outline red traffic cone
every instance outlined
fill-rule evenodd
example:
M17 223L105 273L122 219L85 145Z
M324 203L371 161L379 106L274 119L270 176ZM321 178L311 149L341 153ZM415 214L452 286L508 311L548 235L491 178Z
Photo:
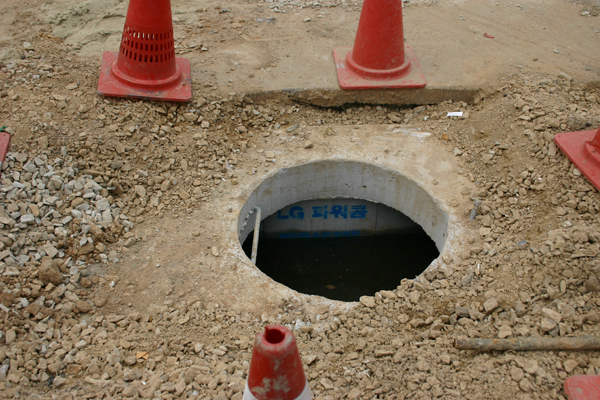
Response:
M582 131L563 133L558 134L554 136L554 140L557 145L573 163L590 181L600 191L600 127L598 130Z
M0 129L0 171L2 170L2 166L5 160L6 155L7 155L10 144L11 137L9 133L4 131L4 127Z
M568 400L595 400L600 399L600 375L594 375L590 376L586 375L577 375L568 377L564 383L564 389L567 396Z
M399 88L420 88L426 86L426 81L415 54L410 48L404 46L402 10L402 2L398 0L364 0L355 41L353 49L341 47L333 49L339 84L342 89Z
M309 400L313 398L305 376L300 357L293 334L289 329L279 325L267 325L263 333L257 334L254 343L253 353L246 385L243 396L243 400Z
M189 60L175 57L173 29L170 0L130 0L119 52L105 52L103 56L99 82L98 91L101 95L116 97L130 97L148 99L158 99L168 101L191 101L191 70Z

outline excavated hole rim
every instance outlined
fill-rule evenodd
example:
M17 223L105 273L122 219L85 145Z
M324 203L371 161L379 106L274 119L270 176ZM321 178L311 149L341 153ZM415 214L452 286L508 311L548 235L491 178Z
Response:
M435 265L441 256L447 240L450 218L448 213L443 209L442 204L418 183L398 171L372 163L348 160L319 160L280 169L260 182L251 192L241 209L237 219L237 250L243 254L247 263L251 265L255 272L274 283L299 295L317 298L323 297L298 292L274 280L254 266L242 250L242 245L254 228L256 213L250 213L257 204L262 210L261 221L284 207L301 201L317 199L337 198L366 200L384 204L404 214L421 226L436 245L439 255L423 272ZM335 302L339 300L326 299Z

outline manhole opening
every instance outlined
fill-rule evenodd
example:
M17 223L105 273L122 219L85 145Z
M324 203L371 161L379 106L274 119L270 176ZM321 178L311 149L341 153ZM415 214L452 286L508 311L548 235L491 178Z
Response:
M443 249L447 239L449 217L439 202L418 183L397 171L369 163L345 160L322 160L281 169L268 176L248 193L248 197L240 211L237 224L240 247L250 259L253 233L257 215L261 216L260 236L256 270L279 283L304 294L316 294L335 300L354 301L363 295L372 295L377 291L396 288L403 277L413 278L428 268ZM260 213L254 211L258 206Z
M358 199L321 199L296 203L279 210L262 221L256 266L275 281L304 294L318 295L331 299L345 301L357 301L362 295L374 295L379 290L394 290L403 278L413 278L421 274L439 254L435 244L422 228L405 215L385 205ZM244 253L250 258L252 250L253 232L243 244Z

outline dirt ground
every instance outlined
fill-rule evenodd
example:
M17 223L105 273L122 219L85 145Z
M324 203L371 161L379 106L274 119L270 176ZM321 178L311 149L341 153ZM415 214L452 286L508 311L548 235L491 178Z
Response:
M103 98L96 91L101 51L117 49L127 2L0 1L0 122L12 135L11 151L2 171L0 218L1 319L0 324L0 397L25 399L144 398L242 399L255 334L270 322L293 327L314 399L564 399L563 384L568 375L600 373L600 353L593 351L474 352L454 349L455 339L511 337L574 337L597 334L600 321L600 207L598 192L552 142L559 132L597 129L600 125L599 65L572 57L572 70L517 68L485 80L472 102L451 101L415 106L355 103L325 108L297 102L285 93L261 101L251 79L267 76L269 66L280 62L238 38L248 16L224 20L232 9L256 8L263 34L269 34L269 16L278 9L312 18L357 13L360 5L348 2L294 3L174 2L177 54L192 59L194 100L186 104ZM459 227L455 247L445 250L435 265L415 280L402 280L397 288L348 304L291 293L239 260L239 244L225 228L236 223L244 197L262 178L282 168L313 160L348 157L382 165L404 156L402 145L374 143L374 134L399 128L432 135L418 146L430 146L451 166L444 176L426 182ZM222 44L245 46L238 73L249 78L241 87L225 78L232 66L201 59ZM565 3L565 13L576 15L597 35L586 38L582 50L599 42L598 3ZM442 11L459 3L411 2L406 14ZM185 11L188 6L201 16L188 25ZM449 111L463 111L463 117L447 117ZM255 300L242 302L244 292ZM565 34L558 25L553 35Z

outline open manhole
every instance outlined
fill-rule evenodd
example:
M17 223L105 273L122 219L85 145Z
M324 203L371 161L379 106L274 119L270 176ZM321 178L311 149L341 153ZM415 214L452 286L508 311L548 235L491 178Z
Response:
M281 170L265 180L252 192L242 210L238 222L240 242L247 256L251 257L256 205L261 209L261 222L256 264L257 268L274 280L301 293L345 301L355 301L364 295L373 295L379 290L394 290L403 278L412 278L421 274L440 253L445 242L448 218L436 200L416 183L399 173L371 164L347 161L320 161Z

